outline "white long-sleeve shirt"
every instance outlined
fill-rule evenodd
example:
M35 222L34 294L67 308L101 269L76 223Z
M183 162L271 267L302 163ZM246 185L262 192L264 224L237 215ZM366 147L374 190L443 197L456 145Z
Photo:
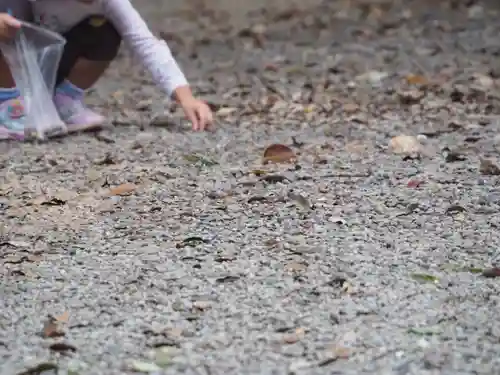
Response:
M48 29L62 34L90 15L103 15L117 29L126 45L151 73L157 85L171 96L175 89L188 83L182 71L178 65L165 41L157 39L152 33L148 26L129 0L90 0L86 2L75 0L30 0L32 3L35 20Z

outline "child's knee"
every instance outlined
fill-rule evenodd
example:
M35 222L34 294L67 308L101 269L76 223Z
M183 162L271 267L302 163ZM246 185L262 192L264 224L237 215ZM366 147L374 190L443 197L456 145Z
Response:
M83 58L94 61L112 61L116 56L120 47L122 38L112 23L108 21L102 16L91 16L82 21L65 34L68 43L75 43L79 45L80 53Z

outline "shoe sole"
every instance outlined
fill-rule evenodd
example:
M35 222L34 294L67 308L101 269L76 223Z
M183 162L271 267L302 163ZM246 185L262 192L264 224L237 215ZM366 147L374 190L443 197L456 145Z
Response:
M104 124L100 122L98 123L94 123L75 125L67 125L67 133L70 134L74 133L90 131L94 131L102 129L104 126Z

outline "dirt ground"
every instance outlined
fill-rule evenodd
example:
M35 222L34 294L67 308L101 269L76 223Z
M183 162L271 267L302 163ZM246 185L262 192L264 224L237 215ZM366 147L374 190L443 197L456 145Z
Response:
M178 108L167 100L125 50L90 95L89 103L110 117L111 127L100 133L76 135L38 144L0 143L0 229L0 375L225 374L315 374L448 375L500 373L499 271L495 266L499 256L500 196L499 184L500 114L500 6L491 1L323 1L298 3L258 1L250 9L225 0L175 2L144 0L135 2L156 33L168 41L198 95L207 100L217 113L217 129L205 134L193 134ZM277 160L263 164L264 149L275 143L287 146L278 148Z

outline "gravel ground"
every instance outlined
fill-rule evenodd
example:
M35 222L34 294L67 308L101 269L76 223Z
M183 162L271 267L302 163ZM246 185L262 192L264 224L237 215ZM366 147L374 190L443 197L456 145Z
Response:
M0 143L1 195L0 374L209 374L500 374L500 336L498 282L487 269L495 266L499 243L500 169L494 167L500 146L499 7L492 2L430 1L335 1L300 9L291 6L255 11L236 23L220 8L203 9L203 3L191 1L188 6L201 12L171 10L160 1L146 0L135 2L157 32L168 39L194 87L218 111L217 129L207 134L192 134L179 109L163 99L146 74L123 52L88 100L109 116L115 126L98 134L77 135L40 144ZM289 146L297 161L262 164L263 150L273 142Z

